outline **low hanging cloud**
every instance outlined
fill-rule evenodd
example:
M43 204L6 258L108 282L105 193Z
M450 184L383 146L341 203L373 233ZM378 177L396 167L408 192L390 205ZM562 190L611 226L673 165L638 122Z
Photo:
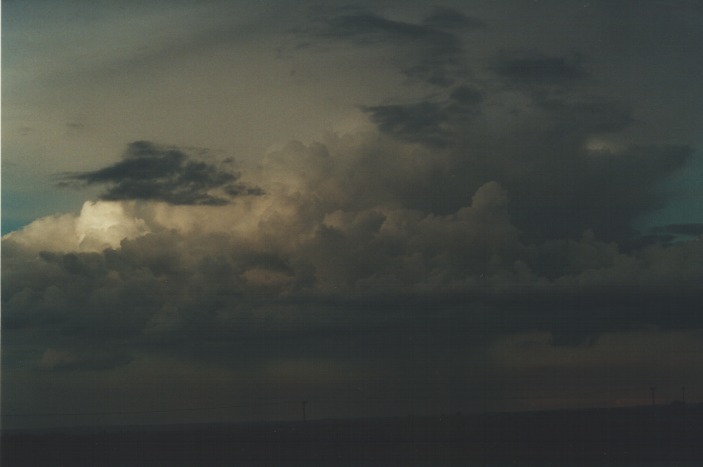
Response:
M96 354L93 352L87 355L82 355L77 352L66 350L52 348L48 348L43 353L37 365L40 370L55 372L80 371L105 371L129 364L132 359L128 354L124 353L106 354L102 353Z
M107 185L107 190L101 195L101 199L110 201L135 200L160 201L176 205L223 205L229 203L231 197L245 195L260 195L263 191L257 187L247 185L239 181L240 175L222 166L197 159L182 149L171 147L163 147L148 141L131 142L119 163L95 171L63 175L60 185Z
M687 223L683 224L672 224L664 226L659 227L652 229L652 232L666 234L698 237L703 236L703 223Z

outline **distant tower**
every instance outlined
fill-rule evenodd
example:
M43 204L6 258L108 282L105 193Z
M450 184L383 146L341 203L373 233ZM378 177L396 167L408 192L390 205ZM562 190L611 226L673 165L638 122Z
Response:
M651 394L652 406L655 406L655 395L656 387L650 387Z
M303 416L303 421L306 421L306 406L308 402L307 400L302 400L304 401L301 401Z

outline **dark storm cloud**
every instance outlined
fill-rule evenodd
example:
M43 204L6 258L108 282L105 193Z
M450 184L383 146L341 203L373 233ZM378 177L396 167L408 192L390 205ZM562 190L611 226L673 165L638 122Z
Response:
M626 283L621 289L614 286L601 286L564 288L557 286L540 289L519 291L488 297L485 305L491 317L485 328L495 335L529 331L545 331L550 333L555 345L579 345L593 341L605 332L622 332L645 328L652 328L668 331L672 330L703 329L703 322L696 310L696 304L703 298L702 294L688 286L659 286L655 284L648 288Z
M419 24L394 20L372 13L362 13L336 16L325 19L319 27L308 32L319 39L346 41L361 46L391 46L403 51L405 63L401 70L409 77L437 86L446 87L451 85L467 73L468 68L463 57L464 48L459 32L477 29L481 25L480 21L470 18L452 10L439 10L428 17L423 24Z
M641 235L628 239L621 243L624 250L628 251L641 249L653 245L657 245L670 246L678 238L674 235L668 234L644 234L646 235Z
M100 202L87 202L79 213L49 216L3 238L2 304L4 400L9 411L67 413L172 409L182 417L184 407L208 407L258 400L304 400L334 396L340 402L323 416L396 414L487 409L484 398L578 391L578 383L592 377L610 394L613 373L636 375L646 394L654 373L668 377L675 372L657 350L685 349L685 373L701 366L703 255L700 224L675 224L637 234L631 229L638 217L666 206L667 192L658 186L692 159L694 147L667 131L688 119L683 117L650 119L640 94L617 93L609 75L623 50L577 51L594 39L585 26L597 8L575 5L540 7L531 4L502 19L494 6L474 6L490 13L491 27L457 10L408 8L395 17L390 6L382 14L330 7L297 31L297 41L306 40L292 85L286 64L256 86L277 96L298 95L313 114L323 99L336 116L359 108L377 131L342 128L311 144L292 141L251 160L253 167L236 173L231 160L216 161L206 153L144 141L130 144L119 162L97 170L65 176L63 183L105 188ZM155 78L172 75L184 62L170 61L188 54L202 67L216 56L218 72L228 72L225 61L246 50L258 58L231 72L268 70L258 51L273 54L271 37L253 32L262 25L278 34L300 18L298 12L267 23L265 15L241 27L223 14L217 24L160 47L144 52L120 69L143 69ZM655 90L659 75L683 76L680 68L664 68L644 82L636 76L650 69L636 66L650 44L627 56L633 75L618 78L653 92L650 105L674 110L666 91ZM220 88L196 92L208 73L197 73L193 96L209 106ZM569 14L583 19L570 36L587 35L575 41L549 33L572 26ZM304 88L303 67L312 63L320 89ZM632 18L632 42L656 34ZM380 399L383 407L357 413L350 405ZM368 101L337 104L340 88ZM327 75L324 67L347 59L362 66L343 66ZM287 414L261 411L248 418L270 419ZM134 422L179 421L151 414ZM565 18L565 25L551 25L551 8ZM201 420L242 414L197 413ZM654 125L661 134L637 138ZM281 126L261 129L270 138ZM625 24L618 16L605 29ZM118 416L97 423L124 423ZM531 52L509 52L515 46Z
M431 146L445 146L450 136L443 127L451 118L440 104L429 102L422 102L417 104L403 105L393 105L371 106L362 109L370 115L372 121L377 124L380 131L395 137L406 140L422 142Z
M320 32L320 35L332 38L349 39L363 43L392 42L415 41L425 43L438 48L448 48L450 52L460 49L460 44L456 37L451 34L426 26L405 22L392 20L371 13L348 15L331 18L328 23L329 29Z
M72 253L64 254L44 252L30 261L18 251L3 253L3 261L15 272L3 287L3 293L7 293L6 310L2 317L4 326L10 329L42 328L46 326L56 329L59 334L91 341L106 339L123 339L140 334L146 324L162 303L163 297L159 294L164 290L158 279L158 272L164 270L162 263L167 262L165 258L153 259L156 254L146 255L142 265L125 266L108 251L101 253ZM15 280L30 273L33 277L31 286ZM161 239L166 244L167 236ZM146 269L147 265L153 269Z
M268 341L271 353L285 344L293 354L328 338L363 340L376 345L393 340L433 339L482 342L495 336L526 331L549 331L558 344L577 344L602 333L655 326L661 329L697 329L703 327L703 317L696 311L702 298L698 285L703 278L703 250L696 241L624 254L617 247L587 236L578 241L553 241L537 246L524 246L504 232L510 225L492 217L491 208L464 218L396 220L405 231L381 233L377 227L323 228L296 253L271 252L272 245L257 254L239 255L236 243L220 238L186 240L167 232L125 242L120 249L99 253L44 254L39 262L28 263L25 254L7 257L8 278L3 283L3 325L10 331L58 331L63 340L100 343L119 342L147 346L170 342L190 342L193 350L218 342L239 342L243 348L254 347L263 355ZM61 353L49 355L43 367L54 370L97 369L109 362L127 364L126 359L91 359ZM492 227L471 225L481 217Z
M455 101L458 105L463 106L471 106L479 104L483 99L482 93L475 88L471 86L466 85L462 85L454 89L449 96L451 100Z
M125 353L110 353L90 351L87 355L77 352L59 349L48 348L42 355L37 364L37 368L43 371L60 372L83 371L105 371L124 366L128 364L132 361L132 357Z
M426 26L438 29L461 30L467 30L485 28L486 24L479 19L468 16L459 11L453 9L437 7L433 12L424 18L423 23Z
M646 328L664 330L703 329L703 317L698 313L703 277L703 249L698 242L682 242L666 248L656 245L629 254L589 233L577 240L559 239L534 243L525 242L510 218L510 193L495 181L483 185L463 207L443 215L400 207L396 202L358 199L352 171L367 174L348 160L336 159L339 148L291 144L263 164L272 171L278 166L290 184L300 175L305 182L289 192L269 191L276 199L268 215L259 215L254 233L240 235L236 228L213 234L161 228L95 253L35 252L10 237L3 239L3 371L15 375L30 374L25 383L13 383L14 397L21 387L40 387L38 394L54 394L42 386L58 380L56 393L72 394L60 385L86 380L86 396L76 412L88 412L92 400L104 411L102 394L95 395L94 387L108 387L116 411L142 406L143 393L151 394L157 407L181 407L184 400L206 407L220 390L222 400L297 399L344 394L345 407L357 400L362 405L372 398L395 401L398 395L410 394L432 404L450 397L452 406L483 389L475 377L492 364L485 352L511 336L537 332L546 334L543 340L553 352L590 351L604 334ZM512 381L516 371L503 364L491 385L504 392L506 377ZM400 154L391 180L420 160L404 161L408 154ZM195 210L169 207L174 216ZM417 409L403 406L395 410L402 415ZM430 411L445 411L445 407L425 406ZM533 350L514 349L521 357ZM385 141L387 154L397 147ZM463 410L486 409L478 404ZM39 411L28 403L25 412ZM224 215L238 205L219 210ZM394 192L399 185L383 185Z
M656 191L655 186L689 160L693 149L685 145L655 146L622 145L618 148L599 150L588 142L595 136L616 135L631 128L636 121L631 103L609 93L588 67L589 57L577 51L567 55L542 52L500 51L469 73L467 51L456 29L448 28L449 23L469 21L474 30L480 25L454 11L436 10L421 24L393 20L371 13L351 14L327 18L315 33L319 37L366 46L383 45L398 51L398 56L408 52L412 62L396 62L401 72L419 71L424 81L442 85L443 93L413 101L361 105L362 109L383 134L402 141L420 143L443 154L427 164L424 181L411 179L401 188L403 206L444 214L457 209L482 185L491 180L500 182L510 193L512 219L531 241L578 236L590 228L601 237L625 242L632 239L632 221L664 202L664 195ZM391 165L395 155L378 155L390 161L381 165Z
M652 189L657 182L685 164L693 154L692 148L685 146L662 146L632 147L618 154L592 154L580 149L566 146L560 151L544 154L532 164L527 177L506 182L506 186L514 196L513 219L527 233L538 238L552 238L569 237L591 228L602 238L625 240L634 232L630 226L637 217L661 205L665 200ZM558 224L552 221L559 218Z
M533 104L547 113L554 123L556 132L582 136L592 132L615 132L623 130L633 123L632 104L621 100L616 96L609 96L597 84L597 77L592 77L584 65L585 57L579 53L568 56L547 56L536 54L520 55L516 58L504 52L498 56L495 64L489 67L489 71L503 80L503 90L518 92L530 98ZM549 135L551 139L559 139L559 134Z
M664 226L653 228L652 232L663 234L679 235L688 236L699 236L703 235L703 223L687 223L685 224L672 224Z
M515 58L502 52L493 66L489 67L490 72L502 79L504 90L518 92L531 99L533 104L547 113L554 123L557 134L549 135L551 139L559 139L559 133L582 136L592 132L615 132L623 130L633 123L631 104L604 93L604 89L600 89L584 65L585 58L580 53L569 56L547 56L530 54Z
M549 96L539 91L531 94L536 105L547 112L554 123L555 130L570 136L573 135L584 136L590 132L615 132L624 130L633 123L632 111L630 106L620 101L592 95L575 93L568 96Z
M512 58L502 58L492 69L497 75L520 84L535 85L563 85L580 81L586 79L589 75L582 65L574 60L569 60L564 57L540 57Z
M685 224L673 224L654 227L643 232L643 233L624 242L623 247L628 250L635 249L640 249L652 245L658 245L670 246L676 242L683 240L688 240L694 237L699 237L703 236L703 224L697 223L687 223Z
M121 200L139 200L162 201L176 205L223 205L229 202L227 198L213 194L212 190L220 190L230 196L251 195L263 194L259 187L249 187L238 181L240 175L217 165L195 159L183 149L163 147L148 141L138 141L130 144L121 161L111 166L91 172L67 175L63 176L63 184L80 183L88 185L107 185L109 189L101 195L101 199L114 201Z
M638 146L600 150L589 145L589 139L596 135L617 134L630 128L635 121L631 105L605 92L587 69L583 55L561 56L502 52L485 72L502 79L498 83L475 81L448 89L450 94L414 103L367 105L362 108L382 133L403 141L422 143L431 148L447 151L445 166L427 174L425 187L416 185L405 198L406 206L444 213L459 207L471 192L490 180L497 180L507 189L513 201L510 208L513 220L531 241L577 236L592 228L600 237L630 242L633 232L630 226L635 219L662 204L665 196L654 189L658 183L689 161L694 149L686 145ZM512 128L497 136L486 132L485 114L505 121ZM503 108L511 113L501 115Z
M292 217L260 221L255 241L231 235L195 235L169 230L156 231L95 253L31 253L7 238L4 245L3 326L15 332L46 331L82 341L131 342L145 347L162 342L240 342L243 347L255 346L260 355L268 343L286 338L292 354L330 336L380 343L391 338L404 342L417 338L484 341L491 336L535 330L552 332L557 343L576 343L603 332L653 326L665 329L700 328L703 319L695 310L702 297L698 285L703 279L701 242L685 242L668 247L652 246L639 251L624 252L614 243L603 242L590 233L577 240L562 238L528 244L512 222L509 193L494 181L479 188L469 205L444 216L404 208L380 209L343 204L326 208L329 196L321 186L310 185L311 193L294 195L300 210ZM302 148L293 148L298 161ZM335 174L326 183L337 182Z
M578 236L591 228L601 237L625 241L633 232L630 226L637 217L661 206L666 198L655 190L657 183L689 161L694 149L685 145L653 146L634 146L614 151L590 150L585 146L592 133L616 132L627 128L631 121L629 109L616 102L581 96L567 100L552 99L539 101L539 113L516 118L526 120L525 129L501 135L502 141L477 140L467 137L481 124L484 102L483 94L472 87L458 87L446 100L408 104L368 106L363 108L382 133L403 141L422 143L430 148L447 150L445 167L426 172L424 182L407 180L408 188L403 200L406 206L444 213L459 207L473 190L489 180L499 180L510 194L512 220L532 240ZM491 154L484 152L487 144L499 149Z
M461 131L463 126L468 124L471 118L476 116L480 111L480 104L483 98L482 94L472 86L463 85L454 89L446 100L440 102L426 101L409 104L398 104L371 106L362 107L381 132L402 140L417 142L436 147L445 147L455 142L457 138L457 133Z

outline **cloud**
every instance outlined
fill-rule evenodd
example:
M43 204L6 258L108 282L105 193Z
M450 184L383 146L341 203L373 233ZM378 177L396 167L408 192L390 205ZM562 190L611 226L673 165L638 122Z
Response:
M589 74L581 64L574 60L563 57L556 57L532 56L534 57L516 58L503 57L492 68L496 74L509 80L517 83L529 85L562 85L579 82L587 78Z
M428 411L454 410L467 393L480 397L487 387L506 397L531 396L530 376L552 381L571 371L559 354L587 372L607 374L617 365L595 367L609 349L629 349L633 354L646 355L647 346L629 336L648 331L665 347L670 336L685 336L684 349L698 349L693 330L703 328L699 307L703 277L703 249L697 240L627 251L591 232L578 237L528 240L514 220L515 204L522 203L504 183L485 181L458 208L441 212L418 208L414 197L436 196L438 186L427 176L446 163L454 163L453 151L437 150L441 157L426 159L428 148L377 135L332 136L323 144L291 143L263 158L260 169L247 173L268 195L239 198L224 206L198 206L139 201L100 201L87 204L79 215L46 218L3 238L2 318L4 351L3 370L13 381L10 396L22 404L22 388L36 388L25 397L46 400L49 387L69 395L85 389L78 413L95 403L98 411L134 410L147 398L170 408L186 400L225 405L235 393L240 400L280 400L343 397L344 402L330 404L330 413L337 416L352 404L372 416L391 409L405 415L422 399ZM115 397L105 402L93 393L104 384ZM523 394L504 385L505 379L520 378ZM536 343L524 349L514 342L527 336ZM629 372L645 381L646 368ZM483 401L462 410L486 408ZM384 410L367 406L376 399ZM479 369L486 378L475 382Z
M664 176L683 166L693 154L693 149L686 146L651 146L647 147L630 147L620 152L603 155L589 153L575 148L544 154L530 169L531 175L505 183L515 198L514 221L525 231L540 237L556 238L574 235L592 228L598 235L610 239L625 240L633 234L631 224L639 216L657 207L663 201L653 189ZM554 225L549 219L560 219L559 225Z
M472 191L491 180L500 182L511 195L511 220L532 241L581 235L587 229L593 229L598 236L626 243L632 239L634 220L661 205L665 196L654 188L670 174L682 167L691 159L694 149L686 144L637 144L593 145L594 138L615 140L632 128L634 120L631 104L605 93L587 69L582 56L513 55L503 52L483 72L486 79L464 75L464 81L426 99L409 103L389 103L361 106L381 133L397 140L424 145L432 150L436 165L433 170L426 170L426 183L414 187L413 194L405 197L406 206L445 213L459 208ZM495 75L503 79L496 83ZM550 222L557 217L560 223Z
M405 140L422 142L431 146L445 146L451 136L445 127L451 120L447 110L438 104L430 102L421 102L416 104L404 105L386 105L365 107L363 110L370 115L372 121L378 125L379 130L385 133Z
M329 20L330 29L325 31L324 35L340 38L348 38L364 42L394 41L411 40L426 41L435 45L450 46L450 50L456 46L455 39L450 35L426 26L400 21L391 20L379 15L368 13L349 15L334 17Z
M488 364L512 382L510 392L513 397L525 397L534 398L533 404L543 404L553 409L555 403L583 404L583 400L568 400L584 397L584 393L595 392L598 399L594 406L627 405L646 405L652 403L648 393L653 381L657 382L658 400L670 401L680 398L682 386L691 386L696 378L690 369L700 365L703 343L699 333L690 331L672 331L662 332L651 329L604 333L587 345L580 345L566 348L555 344L550 333L522 333L499 339L491 344L487 356Z
M86 201L78 215L70 214L48 216L37 220L17 231L8 234L2 239L8 243L33 251L101 251L105 248L119 246L122 240L134 238L148 233L150 229L144 220L137 214L134 204L108 201Z
M574 343L606 331L652 326L676 329L703 325L691 311L700 297L697 285L703 276L700 242L685 242L667 247L655 246L628 252L590 232L577 239L527 240L513 220L515 198L498 182L487 182L476 190L467 205L442 215L399 205L391 197L374 197L365 202L354 195L355 185L347 183L355 170L348 159L338 160L333 140L328 148L291 144L266 162L272 178L263 185L269 195L217 208L216 220L197 207L157 204L151 208L122 205L123 224L145 226L138 235L127 236L101 248L41 251L40 238L75 237L75 231L50 230L43 222L4 238L3 324L10 330L59 329L66 336L147 343L208 336L216 340L257 338L266 341L282 335L294 340L331 333L358 334L371 338L396 326L415 328L434 308L440 323L459 323L461 330L482 322L487 336L534 329L550 331L558 343ZM114 203L101 202L86 208L72 225L94 225L90 220L117 211ZM290 177L282 180L276 176L276 166ZM382 186L394 192L399 186ZM43 226L42 235L32 233Z
M469 124L471 119L479 115L483 94L470 85L461 85L452 90L448 97L443 102L425 101L409 104L397 104L370 106L361 107L363 111L369 115L372 122L376 124L381 132L405 141L420 142L429 146L442 147L453 144L456 140L463 127Z
M87 185L108 185L108 190L101 195L101 199L110 201L127 200L138 200L161 201L177 205L223 205L229 202L228 197L247 195L259 195L263 193L259 187L251 187L238 181L240 175L202 160L197 160L182 149L162 147L148 141L137 141L130 144L121 161L111 166L91 172L65 175L61 177L63 184L81 183Z
M446 323L458 323L456 332L483 341L506 333L541 330L553 333L556 343L573 345L607 331L653 326L675 329L702 325L691 309L700 296L694 283L703 276L697 262L701 246L695 242L622 248L631 237L630 221L660 203L653 186L691 156L687 146L589 146L593 133L587 122L600 119L568 108L532 107L522 113L502 112L518 92L530 99L530 91L516 88L509 93L466 82L421 105L377 106L367 111L378 119L379 132L327 136L322 142L306 144L295 141L265 155L259 166L236 177L251 180L266 196L240 196L223 206L174 204L158 199L87 202L80 214L47 217L3 238L3 324L19 333L53 329L72 339L102 339L148 347L160 342L184 342L205 337L214 341L258 339L260 344L285 335L293 352L308 336L313 342L331 334L373 341L397 327L413 333L433 309L438 313L436 333L447 333ZM147 164L143 181L181 171L191 156L182 150L154 148L150 143L130 150L154 153L154 166ZM99 180L132 180L130 166L115 165L89 174ZM492 118L502 123L499 133L489 132ZM595 103L579 90L567 96ZM484 337L475 336L476 323L483 323ZM567 127L556 116L574 119Z
M179 27L163 35L176 18L134 16L149 34L132 36L130 46L93 64L51 76L102 76L86 89L84 78L53 89L72 103L24 110L61 126L15 120L11 127L32 126L39 142L18 130L13 152L19 165L41 159L48 146L71 162L90 160L91 147L120 147L141 133L179 146L143 141L130 142L120 159L99 169L63 175L60 184L102 190L98 200L86 201L77 212L44 217L2 238L2 308L4 397L30 412L122 411L229 404L233 401L334 398L329 416L398 413L486 409L485 393L517 398L539 396L546 385L563 383L567 393L590 377L608 381L627 373L646 389L656 377L666 378L672 352L650 366L641 361L676 347L690 356L676 371L679 376L700 365L701 293L703 254L698 223L671 225L636 234L634 220L669 201L659 185L691 161L695 150L683 136L697 121L668 94L674 79L692 96L683 55L669 54L664 67L636 66L640 56L664 57L651 42L662 35L637 16L630 40L646 39L623 66L621 52L580 48L597 43L614 23L594 34L590 19L606 10L563 4L558 11L585 19L568 31L571 39L555 42L546 10L532 5L507 18L502 7L477 6L491 24L453 9L406 4L401 10L315 9L306 22L300 9L272 18L257 7L242 16L214 4L197 9L200 20L192 23L192 9L176 11ZM364 127L318 135L351 115ZM238 164L191 145L222 148L238 157ZM65 122L94 121L88 131L66 131ZM246 412L254 418L272 419L281 413ZM155 114L172 119L153 127ZM124 423L116 415L99 423ZM381 400L373 411L361 405ZM123 36L123 14L116 30Z
M651 231L660 234L667 234L689 236L699 236L703 235L703 223L686 223L684 224L672 224L655 228Z
M38 368L45 371L104 371L129 364L132 359L128 354L101 354L81 355L75 352L51 348L47 348L42 355L37 364Z
M653 144L632 139L630 135L641 123L636 120L634 104L608 90L591 65L593 59L577 50L567 54L533 50L503 50L487 52L479 61L472 56L455 28L440 29L442 21L461 17L453 11L437 10L421 24L369 13L324 16L308 33L319 38L333 39L364 48L395 50L391 64L404 73L427 66L450 79L438 80L433 92L415 92L415 98L391 97L379 103L363 103L360 107L382 135L401 143L425 146L428 160L418 163L423 173L404 182L387 181L395 190L394 201L407 208L445 214L458 210L480 186L496 180L510 193L510 219L529 241L578 237L591 228L598 237L634 247L632 222L665 202L665 194L656 187L690 160L695 149L683 142ZM378 196L379 186L370 182L378 173L406 163L398 153L379 153L364 162L369 181L363 180L368 192ZM596 146L593 140L616 142ZM387 195L391 190L379 190Z
M468 71L462 56L463 50L462 39L459 32L479 29L482 23L452 10L437 10L426 18L424 23L420 24L390 19L374 13L359 13L325 17L316 27L309 30L304 34L317 39L344 41L359 46L391 46L405 55L402 72L410 78L439 87L450 86Z
M449 8L436 7L429 15L424 18L423 23L426 26L438 29L463 30L481 29L486 27L485 23L479 19L468 16L459 11Z
M439 212L448 212L459 207L469 195L470 191L491 180L499 181L511 195L511 215L515 225L533 240L578 236L588 229L594 230L599 236L624 242L633 235L632 222L640 216L660 206L665 197L654 188L667 176L683 166L692 158L694 149L685 145L634 145L603 151L589 149L587 142L592 134L623 131L631 122L630 113L619 105L579 96L583 101L543 101L523 114L497 116L496 97L486 98L472 87L458 87L443 100L406 104L394 104L363 107L381 133L400 141L423 144L434 152L423 182L418 182L404 198L405 206ZM496 118L505 119L505 131L496 133L490 122ZM559 223L551 222L558 217Z
M479 104L483 100L483 96L480 91L471 86L465 85L461 85L454 89L451 93L449 97L456 103L461 106L471 106Z

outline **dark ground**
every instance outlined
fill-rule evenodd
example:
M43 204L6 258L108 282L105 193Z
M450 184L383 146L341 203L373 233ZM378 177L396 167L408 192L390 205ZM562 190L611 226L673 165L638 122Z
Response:
M570 410L541 412L350 420L330 420L151 427L76 428L41 432L6 432L2 434L2 466L160 466L261 465L449 465L543 466L586 465L598 466L703 465L703 406L675 404L669 406L611 409Z

